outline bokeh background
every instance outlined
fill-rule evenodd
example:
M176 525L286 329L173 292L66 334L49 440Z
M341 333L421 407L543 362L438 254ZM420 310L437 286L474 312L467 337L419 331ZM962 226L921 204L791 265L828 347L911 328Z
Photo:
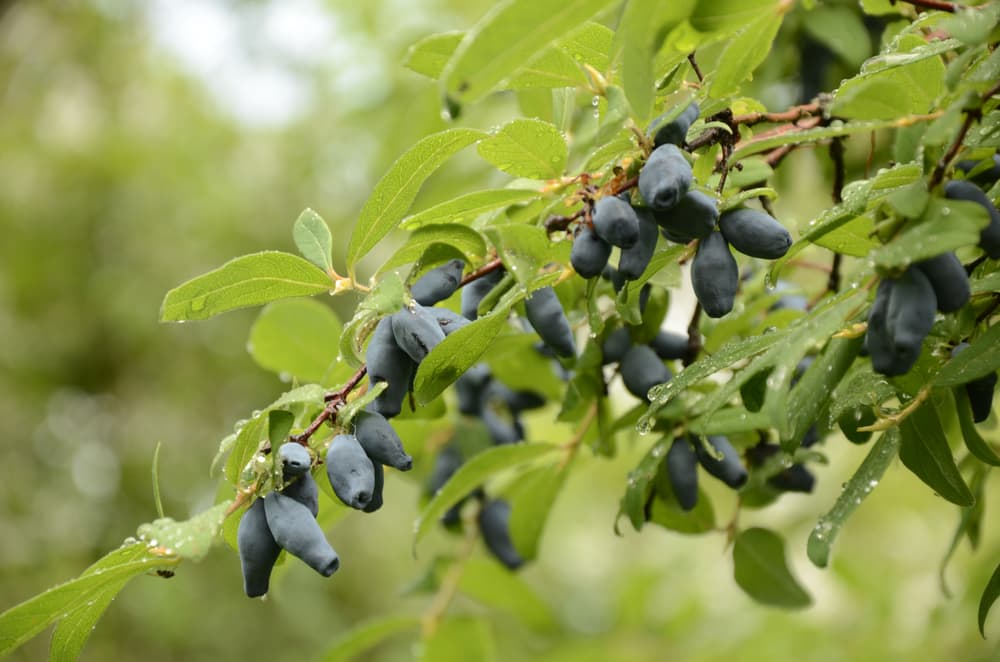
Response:
M0 480L0 611L74 575L155 516L151 472L154 449L160 443L159 475L166 514L181 520L211 504L218 485L207 473L219 440L254 409L269 403L287 386L252 362L245 342L256 311L238 311L201 323L161 326L156 318L166 290L237 255L264 249L293 250L291 223L307 205L322 213L335 232L335 262L340 264L353 220L371 188L393 159L422 135L445 126L435 84L401 67L408 45L428 33L469 27L493 3L467 0L149 0L2 0L0 4ZM977 598L1000 556L1000 533L990 525L998 491L988 485L984 536L977 553L962 543L947 573L951 598L939 589L938 569L959 514L897 464L844 530L830 570L818 571L805 559L805 537L867 451L831 436L815 495L787 495L770 508L746 512L740 524L769 526L784 532L794 571L814 597L814 606L794 614L757 606L735 585L723 535L684 537L652 526L617 537L611 529L626 476L653 439L635 436L612 461L584 454L554 509L538 560L520 574L555 614L555 625L539 630L460 596L452 609L485 616L494 639L496 659L620 660L991 660L999 655L1000 616L989 620L986 642L975 631ZM328 532L344 561L340 573L325 581L301 564L287 563L266 602L243 597L237 556L220 546L203 563L183 565L173 580L139 577L114 602L84 651L84 660L314 660L349 627L379 615L422 613L431 597L409 588L437 555L454 551L458 540L435 532L417 560L410 555L411 527L419 507L420 486L394 473L388 482L385 508L372 516L349 516ZM793 13L754 83L754 93L777 109L837 83L859 56L820 48L807 23ZM779 215L794 228L826 205L825 155L800 149L781 170ZM445 168L429 182L417 206L483 186L490 173L472 160ZM486 129L517 113L516 101L501 95L471 110L461 122ZM413 653L413 636L393 638L364 659L405 660ZM568 432L547 423L550 411L528 420L533 438L563 441ZM18 661L46 659L47 633L11 656ZM851 147L852 179L862 176L867 145ZM711 485L721 519L732 512L733 496ZM880 24L873 24L871 46L851 44L862 59L877 47ZM354 299L328 302L344 320L350 315ZM831 65L816 78L807 64L824 59ZM997 440L995 417L986 432ZM389 253L375 252L369 267Z

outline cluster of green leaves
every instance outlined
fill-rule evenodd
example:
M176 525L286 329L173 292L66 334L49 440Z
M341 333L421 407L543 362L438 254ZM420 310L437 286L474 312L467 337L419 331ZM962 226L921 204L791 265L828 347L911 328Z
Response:
M980 206L942 199L933 173L957 139L964 158L988 157L1000 146L1000 108L988 92L1000 75L996 1L954 14L930 11L906 19L905 10L875 1L861 3L868 12L893 14L879 54L868 59L851 48L861 20L842 5L802 11L805 29L861 69L822 100L819 121L755 133L748 122L726 163L734 169L724 183L715 169L722 149L716 140L691 153L697 184L716 190L723 210L756 198L774 199L774 151L890 132L895 162L844 187L841 198L803 229L788 254L765 269L750 263L737 308L721 320L700 322L705 351L671 380L650 392L650 402L617 415L609 400L600 346L607 333L622 322L641 326L639 335L653 335L663 320L687 250L661 240L646 273L615 296L607 282L582 280L569 269L569 240L545 232L545 219L580 210L582 184L608 190L636 172L649 151L642 131L656 113L678 111L695 98L702 108L689 140L709 131L731 132L729 124L707 120L728 109L737 116L768 111L760 101L741 93L791 14L791 3L757 0L664 3L645 0L505 0L467 31L431 35L411 47L405 66L438 82L446 111L458 122L464 109L496 94L515 95L525 115L490 131L456 126L423 138L397 160L375 187L350 236L343 276L334 268L331 231L315 211L305 210L292 227L298 255L271 251L239 257L168 292L161 308L162 321L200 320L241 307L265 305L250 332L250 353L261 366L294 381L297 386L255 413L222 442L213 467L223 467L218 506L184 523L160 520L140 529L141 540L113 553L78 578L0 615L3 653L59 620L53 649L76 654L106 603L134 574L200 558L219 532L232 545L246 494L272 488L276 471L265 454L308 426L323 409L325 392L343 385L362 364L365 341L378 319L409 305L408 285L427 269L458 256L474 269L499 257L508 275L480 307L480 318L446 338L419 366L412 390L417 407L398 419L405 442L407 423L418 419L456 436L468 423L449 411L450 385L476 362L487 361L496 377L513 388L532 388L559 405L557 419L578 429L571 444L527 443L485 450L468 461L424 507L415 525L414 548L446 511L483 483L502 492L512 503L511 536L524 559L535 558L548 514L580 447L611 456L623 438L640 438L649 450L624 487L620 513L638 530L648 522L682 534L722 532L731 538L735 582L764 605L798 608L812 601L787 566L784 540L773 530L720 525L706 493L689 513L670 500L659 467L669 442L679 433L728 435L738 448L750 448L764 436L780 440L783 456L756 469L741 495L741 508L764 508L780 496L764 480L792 462L822 462L823 452L798 447L810 426L828 432L840 416L866 406L878 410L881 436L807 542L808 557L818 566L827 566L836 535L897 456L919 479L964 512L953 547L965 536L975 544L983 512L977 497L987 473L1000 459L972 423L957 386L1000 368L995 308L1000 290L996 261L978 260L971 276L974 300L959 313L939 318L913 371L885 380L862 358L858 324L865 319L875 281L949 249L970 261L987 218ZM557 379L547 358L529 351L536 338L508 321L532 290L554 284L572 323L591 332L567 382ZM484 603L517 613L528 625L560 637L545 605L519 579L479 560L460 560L458 589ZM449 159L473 145L480 158L511 178L505 187L466 192L417 212L412 209L423 184ZM796 257L806 251L841 255L848 288L810 291L817 302L806 312L771 309L778 296L767 288L779 279L803 281ZM490 646L489 631L477 616L445 616L424 627L424 654L475 659ZM409 616L387 616L346 635L327 657L340 660L420 622ZM358 278L359 262L399 228L407 233L367 281ZM362 294L352 318L342 323L325 305L302 296ZM322 480L321 525L346 515ZM983 595L979 627L1000 592L1000 568ZM378 391L371 389L338 414L340 426ZM646 282L659 287L641 314L639 290ZM795 369L806 356L816 359L796 382ZM962 340L971 346L953 360L948 350ZM975 131L963 132L969 114L978 118ZM688 60L697 52L704 81ZM318 454L330 437L310 441ZM407 449L419 460L429 456L419 447ZM968 452L951 446L960 436Z

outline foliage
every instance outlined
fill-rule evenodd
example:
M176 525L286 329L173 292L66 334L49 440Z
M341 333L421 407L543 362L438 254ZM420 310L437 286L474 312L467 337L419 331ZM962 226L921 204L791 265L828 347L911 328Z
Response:
M464 32L433 35L413 44L407 66L437 81L444 109L456 126L428 133L394 161L358 214L338 273L333 233L317 212L307 209L294 224L292 237L303 258L277 250L244 255L170 290L162 302L161 321L202 320L240 307L265 305L250 333L253 359L265 369L291 376L296 386L253 414L219 444L220 503L182 523L162 518L139 528L138 536L78 577L0 614L1 655L58 620L52 655L75 657L102 610L133 575L203 558L210 541L229 539L248 501L282 486L274 451L281 443L302 442L319 458L332 437L323 424L345 431L358 408L380 393L363 381L363 349L377 321L412 304L409 287L430 269L458 256L470 264L463 285L503 267L508 275L479 305L479 318L433 347L414 375L412 402L400 419L427 421L426 434L460 443L469 459L424 506L414 526L414 550L440 518L479 486L512 503L511 536L523 559L533 559L550 510L580 453L614 457L624 444L639 443L647 453L622 486L620 513L637 531L649 523L681 534L719 533L732 544L735 583L761 604L799 609L815 601L787 565L785 540L772 528L740 526L740 515L783 498L775 480L789 469L823 462L826 453L803 441L812 432L840 444L832 430L841 414L870 408L876 412L872 449L808 539L808 558L818 567L828 566L835 538L896 457L934 492L959 507L963 519L956 535L974 542L982 521L981 483L997 460L994 446L969 418L963 385L997 371L998 265L976 246L989 220L982 207L942 196L944 181L972 177L980 169L956 164L989 160L1000 146L997 1L958 11L919 11L900 2L878 54L837 53L859 70L830 92L770 113L762 101L742 94L786 23L802 21L830 47L850 42L865 25L843 5L795 8L793 2L688 2L506 0ZM818 210L783 257L768 263L738 255L742 275L736 308L716 321L703 319L697 306L688 329L690 355L669 364L676 374L625 414L612 413L608 386L618 375L601 364L601 344L626 323L634 340L651 341L697 242L682 248L660 239L646 273L619 291L603 279L582 280L569 265L570 228L588 221L594 200L630 191L653 146L646 127L659 112L674 120L693 98L702 112L683 140L698 189L713 192L722 211L751 201L771 213L785 157L801 147L827 147L830 155L830 205ZM470 560L478 536L470 503L461 513L464 537L428 580L438 592L421 619L386 613L343 636L329 652L330 660L362 652L388 636L418 631L426 659L487 658L496 646L483 617L448 610L457 591L514 613L556 644L567 637L517 578ZM955 250L969 271L972 299L957 312L937 316L912 370L884 380L859 353L876 287L924 259ZM547 414L575 427L569 437L482 450L469 419L454 411L454 381L481 360L510 387L545 392ZM684 434L696 439L704 467L715 452L706 435L727 435L751 469L729 522L716 525L717 507L703 490L690 513L678 506L659 468L670 441ZM535 334L517 323L532 292L553 285L569 321L588 341L578 356L554 362L530 350ZM498 171L482 178L480 191L459 190L421 211L411 209L422 188L447 162L474 145L477 156ZM460 125L475 105L501 96L516 97L525 114L489 131ZM892 143L892 157L868 165L863 176L846 182L845 149L868 140ZM366 256L399 228L408 234L369 279L358 277ZM297 296L363 297L344 321ZM794 287L809 299L804 311L775 306L783 293L775 287ZM999 592L996 573L981 594L980 631ZM814 278L817 262L833 255L823 283ZM344 515L327 497L320 517ZM424 460L444 445L427 442ZM654 292L643 305L641 291L648 282ZM953 358L950 350L963 341L970 346ZM968 451L951 442L959 431ZM461 292L443 303L458 308ZM1000 186L986 192L995 205Z

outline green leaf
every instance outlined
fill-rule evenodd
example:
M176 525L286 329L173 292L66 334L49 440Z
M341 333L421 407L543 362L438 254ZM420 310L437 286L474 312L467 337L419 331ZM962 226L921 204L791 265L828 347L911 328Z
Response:
M112 582L96 592L87 602L67 613L57 624L53 632L50 648L50 661L53 662L78 659L97 622L117 595L131 579L135 575L131 575Z
M944 64L937 58L940 42L924 52L910 54L890 53L874 58L862 69L863 73L845 82L836 90L831 112L840 117L866 120L895 118L910 114L926 113L930 110L943 85ZM910 36L915 42L904 39L904 43L925 44L923 39Z
M484 619L471 616L451 616L442 621L429 637L423 639L423 646L416 659L421 662L437 662L474 660L478 662L492 662L496 659L495 644L489 623Z
M56 620L86 605L88 601L103 596L111 587L148 571L178 565L179 557L165 557L154 553L145 544L131 543L111 552L77 578L54 587L7 610L0 615L0 656L6 655L39 633ZM64 630L67 637L66 647L72 647L78 644L68 639L78 639L82 634Z
M272 449L277 449L285 440L295 420L295 416L289 411L278 409L273 409L268 412L268 438L271 444Z
M870 215L867 214L847 219L847 222L830 229L821 236L816 238L814 243L835 252L856 257L866 257L869 252L880 247L878 241L873 238L874 222Z
M1000 595L1000 565L998 565L988 582L981 596L979 605L977 618L980 633L985 639L985 623L992 606Z
M539 268L550 260L550 243L545 232L541 227L516 223L505 223L491 226L485 230L490 241L496 248L507 270L522 286L529 287Z
M453 247L462 253L468 262L473 262L485 255L486 251L486 244L480 233L466 226L454 224L433 224L420 227L410 235L405 244L388 260L380 266L377 273L382 274L401 265L418 261L427 249L436 244L440 244Z
M809 537L807 545L807 555L815 566L822 568L827 566L834 541L846 520L878 484L887 469L895 458L899 450L900 436L897 428L892 428L885 433L874 443L865 459L843 489L834 505L828 513L820 518Z
M466 34L442 74L446 94L454 102L460 104L475 102L493 90L504 80L511 78L553 42L568 34L601 11L618 3L613 0L509 0L495 6Z
M835 6L825 5L815 8L803 14L803 26L810 37L822 44L842 59L849 66L857 68L871 53L871 40L867 29L855 9L847 6L839 5Z
M363 207L351 236L347 251L347 269L353 274L356 263L396 226L408 210L426 179L454 154L485 136L483 132L471 129L455 128L430 135L422 139L399 158L376 185L370 197Z
M507 89L522 90L537 88L573 88L587 84L586 76L570 55L560 49L553 47L545 50L528 64L521 69L502 86Z
M747 156L769 151L775 147L827 140L832 138L862 134L866 134L888 128L897 128L910 125L917 120L928 120L928 116L916 115L883 120L847 122L835 120L828 126L805 129L774 135L765 135L759 138L746 141L739 146L730 157L730 161L738 161Z
M161 518L139 526L136 534L152 548L163 549L162 554L195 561L201 560L208 552L221 528L231 501L224 501L182 522L178 522L170 518Z
M626 490L621 501L618 516L626 515L636 531L640 531L647 520L646 515L646 509L659 468L672 441L672 437L663 437L655 442L636 467L629 473Z
M261 441L267 438L267 417L260 412L240 427L225 466L224 474L228 482L234 485L239 484L242 471L256 453Z
M721 99L737 92L744 81L748 79L752 80L752 73L766 58L771 51L772 44L782 23L783 14L764 13L749 23L731 40L722 53L709 87L709 98Z
M751 528L743 531L736 537L733 550L735 581L754 600L763 604L786 608L804 608L812 603L811 598L791 573L786 563L783 539L777 534L764 528Z
M300 214L293 227L293 238L302 256L328 273L332 273L333 269L332 258L332 238L329 228L324 220L312 209L307 208Z
M420 619L414 616L400 615L394 615L366 621L355 626L339 637L336 641L324 654L322 658L322 662L345 662L356 659L362 654L390 637L408 632L417 632L420 625Z
M439 78L444 68L465 35L464 31L451 31L429 35L411 45L404 60L403 65L415 72L433 79Z
M464 498L474 489L496 473L537 459L558 450L559 446L536 443L519 443L488 448L463 464L442 488L433 497L420 514L415 525L414 552L418 543L431 529L446 511Z
M711 532L715 530L715 513L709 496L704 490L699 490L698 499L694 508L689 511L683 510L677 502L672 491L658 488L656 498L652 503L649 522L683 534L698 534ZM659 478L663 474L662 465Z
M936 412L932 406L925 405L920 407L902 422L900 429L902 440L900 448L900 458L905 466L938 494L947 500L960 506L967 507L974 504L974 499L955 463L948 441Z
M964 442L971 454L983 462L993 466L1000 466L1000 458L993 449L981 436L972 417L972 411L968 396L963 387L955 387L953 391L958 419Z
M262 309L251 329L248 344L248 351L258 365L277 374L289 376L303 382L323 382L338 356L337 342L342 330L341 322L329 307L314 299L293 299L270 303Z
M539 631L550 631L556 622L549 606L515 573L509 571L494 560L472 558L466 562L458 587L461 592L486 606L503 610L516 616L528 626Z
M725 32L737 29L756 19L760 14L776 12L778 3L774 0L699 0L695 5L694 10L689 20L692 26L699 31L704 33L713 32Z
M604 25L596 22L587 22L559 43L559 47L581 64L588 64L601 72L607 71L609 64L609 55L614 37L614 32Z
M420 405L428 404L477 362L506 324L510 306L505 306L494 311L455 331L434 347L419 365L414 381L414 397Z
M474 219L479 215L498 210L515 204L541 198L542 192L528 189L489 189L463 195L439 204L405 218L400 225L403 229L414 229L431 224L466 222Z
M970 343L969 347L952 358L948 361L934 379L934 385L939 386L954 386L969 382L995 372L1000 364L1000 324L996 324Z
M568 152L567 145L561 133L553 124L537 119L517 119L505 125L493 135L480 141L477 148L479 155L484 159L502 171L515 176L536 179L552 179L560 176L565 166Z
M527 562L537 557L539 543L551 509L564 483L567 472L557 463L532 470L522 475L507 495L511 508L509 527L510 536L521 557Z
M239 257L214 270L190 280L167 293L161 306L160 321L179 321L205 319L229 310L258 305L285 298L314 295L331 290L332 282L328 275L301 257L281 252L269 251Z
M655 85L654 58L658 47L657 34L662 26L660 19L659 10L665 4L654 0L628 0L617 29L616 38L621 49L622 65L622 80L625 94L638 122L645 124L651 115L655 96Z
M932 198L923 216L918 222L912 223L897 237L873 253L876 266L882 269L901 269L915 262L966 246L978 243L980 230L988 224L989 220L986 210L976 203L938 198Z

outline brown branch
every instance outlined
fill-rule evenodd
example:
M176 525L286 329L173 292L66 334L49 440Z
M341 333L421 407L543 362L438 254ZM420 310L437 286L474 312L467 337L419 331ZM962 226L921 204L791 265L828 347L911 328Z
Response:
M834 166L834 176L831 197L837 205L843 202L842 194L846 175L846 168L845 164L843 138L836 138L831 141L829 148L830 156ZM840 269L842 262L842 255L835 251L833 258L826 288L828 292L839 292L841 281Z
M694 72L698 78L699 82L703 82L704 78L701 70L696 61L695 56L695 52L693 51L686 57L691 65Z
M955 13L962 7L960 5L942 0L900 0L919 8L944 11L951 13ZM891 3L894 4L895 0Z
M471 272L460 281L459 287L463 287L469 283L497 270L503 267L502 261L500 258L496 258L488 262L475 271Z
M696 305L687 329L688 339L687 353L682 362L683 366L686 367L694 363L703 346L700 333L699 326L702 309L700 302L696 302Z
M757 112L733 116L733 123L749 126L764 122L774 123L789 122L793 122L817 114L821 109L819 102L810 103L794 106L784 111L776 112Z
M582 208L571 215L560 216L554 215L546 219L543 226L548 234L560 231L565 231L572 222L584 216L586 208Z
M1000 93L1000 82L998 82L980 97L980 102L977 108L965 110L965 117L961 129L945 154L938 162L928 184L928 189L932 190L943 181L945 172L948 166L960 150L965 138L975 121L981 118L983 105L993 96Z

